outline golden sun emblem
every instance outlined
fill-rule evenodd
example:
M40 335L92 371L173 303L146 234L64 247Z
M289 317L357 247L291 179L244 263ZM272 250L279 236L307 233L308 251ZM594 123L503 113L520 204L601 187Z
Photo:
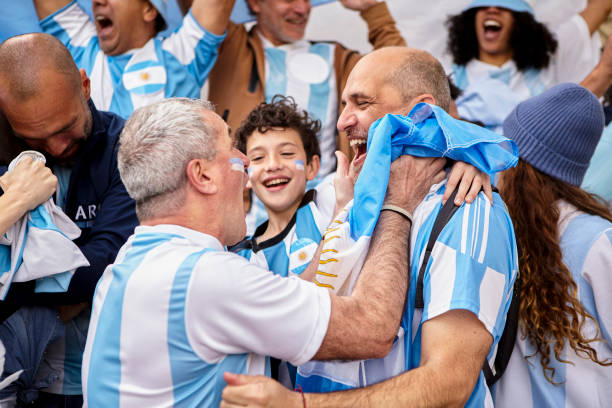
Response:
M304 252L300 252L298 256L299 260L302 261L306 260L307 256L308 255Z
M148 72L144 72L140 74L141 79L144 81L148 81L150 77L149 73Z

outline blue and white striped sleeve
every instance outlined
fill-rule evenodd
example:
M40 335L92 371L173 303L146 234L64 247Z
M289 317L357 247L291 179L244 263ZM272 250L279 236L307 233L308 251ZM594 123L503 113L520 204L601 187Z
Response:
M163 40L162 49L176 58L190 73L196 80L200 87L204 85L209 73L217 59L219 46L225 38L226 34L220 35L213 34L204 29L198 22L190 11L184 18L182 25L169 37Z
M580 300L587 309L595 318L599 324L600 330L599 334L608 344L612 344L612 301L610 297L612 290L612 228L608 228L597 237L588 251L584 260L581 273L582 277L589 285L585 285L579 282Z
M76 0L75 0L39 22L43 31L56 37L65 45L70 52L78 67L85 69L89 75L92 71L96 56L100 50L98 44L96 31L93 23L85 12L81 9Z
M511 299L513 285L517 272L518 264L515 238L510 218L501 199L496 194L493 206L482 192L472 204L464 204L451 219L440 235L433 249L428 269L424 276L424 306L422 321L426 321L451 310L464 309L473 312L492 335L495 343L499 338L505 325L505 318Z

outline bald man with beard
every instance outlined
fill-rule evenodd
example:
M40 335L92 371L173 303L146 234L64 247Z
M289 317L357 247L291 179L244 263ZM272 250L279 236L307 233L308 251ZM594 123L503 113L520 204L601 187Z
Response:
M9 39L0 45L0 109L5 115L12 132L24 145L45 155L49 167L58 178L58 187L54 196L55 202L81 230L81 236L75 242L91 265L77 269L65 293L34 293L35 281L13 284L2 306L2 319L23 306L56 306L60 311L65 335L48 347L45 356L47 371L39 370L39 377L60 379L44 389L47 399L66 398L76 405L82 404L80 374L83 342L89 322L89 307L96 284L105 267L113 261L119 248L133 231L137 222L134 203L125 190L118 173L116 151L119 134L123 127L123 120L114 114L98 111L90 99L90 82L84 70L77 68L70 54L60 41L47 34L27 34ZM2 339L7 350L7 370L13 348L21 347L14 335L9 334L7 339ZM19 318L18 312L2 324L10 324L11 318ZM0 174L6 173L6 167L0 167ZM28 372L37 372L34 364ZM42 180L30 180L34 184Z
M481 371L486 358L492 353L503 329L513 281L516 275L517 261L514 237L509 216L498 194L494 192L492 204L479 192L480 186L474 191L465 185L459 188L473 200L471 206L462 205L437 240L424 277L424 309L415 311L416 281L424 248L418 239L411 255L412 262L410 284L402 323L406 343L401 344L405 354L404 373L367 387L329 393L299 393L289 391L270 379L262 376L253 377L225 373L225 379L228 384L224 391L221 407L353 407L357 406L386 407L464 406L477 407L491 407L492 400ZM359 61L351 73L342 95L343 111L338 121L338 129L347 133L355 153L350 172L358 173L365 160L368 129L373 122L388 113L406 115L419 103L424 102L448 110L450 103L450 91L443 68L435 58L424 51L400 47L388 47L371 53ZM410 233L418 237L430 235L432 224L423 222L435 216L436 203L447 199L452 190L443 191L436 185L429 193L435 197L424 200L414 213L415 222ZM462 222L464 218L472 216L488 228L489 236L496 237L496 242L478 233L474 236ZM479 247L487 248L474 256L454 246L466 232ZM483 282L492 269L498 284L483 291ZM451 291L433 285L431 275L438 283L447 281ZM474 214L475 208L490 208L490 215ZM392 361L380 360L380 366L393 365ZM482 268L486 268L485 276L479 274Z

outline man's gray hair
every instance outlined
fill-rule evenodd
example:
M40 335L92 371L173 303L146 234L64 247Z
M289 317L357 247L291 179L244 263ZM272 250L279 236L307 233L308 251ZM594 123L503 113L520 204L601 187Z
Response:
M216 132L210 124L206 123L203 110L213 111L213 107L208 101L184 98L171 98L137 109L126 123L120 137L118 156L118 167L120 175L130 197L136 201L136 211L140 221L172 214L182 206L185 200L186 168L189 161L198 158L213 160L216 155Z
M390 73L388 80L397 89L401 92L403 99L407 102L420 95L425 94L432 94L436 101L436 104L446 111L449 110L451 98L448 79L442 66L438 60L430 54L425 51L414 49L406 49L404 52L404 58L401 64Z

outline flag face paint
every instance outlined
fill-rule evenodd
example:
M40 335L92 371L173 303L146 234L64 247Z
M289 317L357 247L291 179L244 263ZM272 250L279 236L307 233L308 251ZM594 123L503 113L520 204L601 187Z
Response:
M238 158L233 157L229 159L229 161L231 165L231 169L235 171L244 172L245 169L244 164L242 160Z
M295 159L297 160L294 160L295 166L297 170L299 170L303 171L305 167L304 161Z
M254 169L253 171L253 166L249 166L247 169L247 173L250 179L251 175L252 176Z

